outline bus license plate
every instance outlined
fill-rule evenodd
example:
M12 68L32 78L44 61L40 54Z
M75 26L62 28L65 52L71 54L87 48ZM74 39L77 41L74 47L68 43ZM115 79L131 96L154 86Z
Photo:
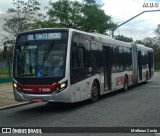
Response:
M32 101L35 102L43 102L43 99L41 98L33 98Z

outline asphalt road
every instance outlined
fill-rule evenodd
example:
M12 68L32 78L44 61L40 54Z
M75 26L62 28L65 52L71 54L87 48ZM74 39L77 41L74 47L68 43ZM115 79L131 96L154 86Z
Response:
M0 111L0 127L160 127L160 74L157 74L153 79L146 84L142 84L132 88L130 88L128 92L124 92L120 91L109 94L102 96L98 102L90 104L88 101L72 104L54 103L50 104L42 103L38 103L27 105L21 107L9 109L8 110ZM152 136L156 134L139 133L141 134L132 134L138 136L144 135L148 136L148 135ZM127 136L131 134L106 134L109 135L114 135ZM96 135L107 135L105 134L93 134ZM64 134L67 136L70 134ZM76 135L81 135L80 133ZM91 135L90 133L86 135Z

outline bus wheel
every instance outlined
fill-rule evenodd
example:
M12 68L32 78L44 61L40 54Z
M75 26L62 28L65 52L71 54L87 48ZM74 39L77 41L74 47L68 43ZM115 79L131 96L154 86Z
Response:
M99 94L99 89L98 85L96 81L94 81L92 85L91 96L91 102L96 102L98 100Z
M145 79L144 83L146 84L148 80L148 72L147 70Z
M125 92L128 91L128 79L126 75L124 81L124 85L123 89Z

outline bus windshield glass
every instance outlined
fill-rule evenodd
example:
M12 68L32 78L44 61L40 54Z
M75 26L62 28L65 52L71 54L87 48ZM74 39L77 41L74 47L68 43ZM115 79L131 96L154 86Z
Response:
M53 41L49 42L31 42L33 43L26 42L26 43L21 45L21 44L16 45L15 49L14 62L14 76L17 77L21 77L38 78L57 77L64 77L65 68L66 52L66 48L67 44L66 42L58 41Z

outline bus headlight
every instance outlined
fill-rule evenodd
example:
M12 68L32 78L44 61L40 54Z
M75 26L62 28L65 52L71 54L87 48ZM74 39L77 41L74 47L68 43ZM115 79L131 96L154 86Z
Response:
M13 87L16 88L17 88L17 84L15 83L13 83Z
M57 93L61 92L62 91L67 88L68 84L68 81L64 82L63 83L58 85L55 89L54 92Z
M13 82L13 88L17 90L19 92L21 92L22 89L22 85L19 83L17 83Z
M66 83L62 83L60 86L61 90L62 89L66 87Z

